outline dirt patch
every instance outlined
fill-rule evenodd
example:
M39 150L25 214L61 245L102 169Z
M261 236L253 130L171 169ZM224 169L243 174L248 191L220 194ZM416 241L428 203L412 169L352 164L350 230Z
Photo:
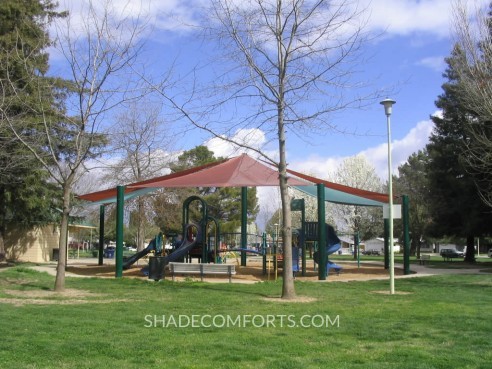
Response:
M90 277L115 278L115 265L89 265L77 264L73 265L67 266L66 271L73 274L77 275ZM141 271L144 265L140 265L123 271L123 275L126 277L145 277Z
M104 294L93 293L88 291L72 289L67 289L62 292L57 292L50 290L5 290L2 292L13 297L0 298L0 303L11 304L15 306L34 305L66 305L95 303L98 304L104 304L118 302L125 302L130 300L124 299L89 299L95 297L104 297Z
M16 297L29 298L51 298L55 297L72 298L76 298L99 297L104 296L103 294L93 293L89 291L73 289L66 289L62 292L56 292L52 290L4 290L5 293Z
M317 301L317 299L315 298L304 296L297 296L293 299L283 299L279 297L266 297L261 300L272 302L285 303L308 303Z
M124 299L95 300L74 299L66 300L57 300L35 299L26 299L4 298L0 298L0 303L10 304L15 306L34 305L64 305L91 304L105 304L121 302L127 302L130 300Z

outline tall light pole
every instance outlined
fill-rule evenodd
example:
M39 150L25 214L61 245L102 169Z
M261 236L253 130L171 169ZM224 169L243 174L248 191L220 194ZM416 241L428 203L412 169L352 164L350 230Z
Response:
M392 106L397 102L393 100L388 98L380 102L384 107L387 119L388 153L388 185L389 207L389 235L390 257L390 294L395 294L394 271L394 250L393 227L393 202L392 179L392 166L391 143L391 136L390 117L392 113Z

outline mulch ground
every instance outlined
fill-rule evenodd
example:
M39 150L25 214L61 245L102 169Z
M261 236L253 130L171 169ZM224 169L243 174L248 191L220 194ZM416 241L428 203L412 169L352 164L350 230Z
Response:
M379 279L388 277L388 271L381 266L363 264L359 267L353 263L348 263L338 262L343 268L340 274L331 271L328 276L327 281L341 281L358 280ZM233 262L236 266L236 275L232 277L233 282L242 282L240 281L257 282L271 280L275 280L275 273L272 266L264 275L261 262L256 260L251 261L249 259L245 267L240 266L238 262ZM78 275L100 277L113 278L115 273L115 265L82 265L75 264L67 267L67 272ZM318 281L318 271L313 269L313 265L308 263L307 268L306 275L302 277L300 272L296 274L296 279L300 281ZM139 265L123 271L123 276L146 279L147 277L142 274L141 269L147 264L141 263ZM217 279L228 279L227 275L206 275L204 280ZM200 277L195 275L185 275L177 279L200 279ZM395 269L395 275L402 275L403 271L399 269ZM277 272L277 278L281 278L282 270L280 267ZM166 271L166 278L171 278L169 271Z

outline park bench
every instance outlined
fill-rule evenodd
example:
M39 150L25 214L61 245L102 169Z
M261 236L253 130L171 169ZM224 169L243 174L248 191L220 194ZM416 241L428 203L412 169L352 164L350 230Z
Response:
M203 282L203 276L206 274L224 274L229 276L229 282L232 282L232 275L236 273L235 269L235 265L231 264L205 264L201 263L197 264L191 263L186 263L170 262L169 267L173 282L175 279L175 274L200 274L201 279Z
M430 261L430 255L426 254L421 254L423 255L420 255L419 263L420 265L424 265Z

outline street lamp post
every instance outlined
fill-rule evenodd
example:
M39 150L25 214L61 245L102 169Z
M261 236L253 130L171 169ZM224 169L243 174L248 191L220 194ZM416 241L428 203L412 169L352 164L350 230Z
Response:
M380 102L384 107L387 119L388 153L388 185L389 207L388 217L389 225L389 235L390 257L390 294L395 294L394 271L394 250L393 227L393 202L392 179L392 166L391 143L391 136L390 117L392 113L392 106L397 102L393 100L388 98Z

